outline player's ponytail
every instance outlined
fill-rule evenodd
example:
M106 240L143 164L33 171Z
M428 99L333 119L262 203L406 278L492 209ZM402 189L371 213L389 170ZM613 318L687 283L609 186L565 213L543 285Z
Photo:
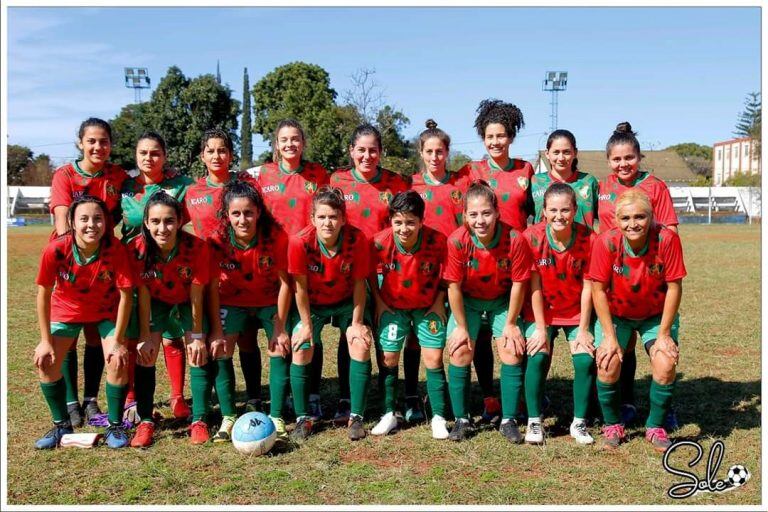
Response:
M342 216L346 217L346 206L344 198L344 194L341 189L327 185L320 188L313 197L312 202L312 214L313 216L319 206L324 205L341 212Z
M491 204L494 210L498 212L498 200L493 190L487 182L483 180L475 180L470 186L464 196L464 211L467 212L467 206L470 200L479 197Z
M632 125L628 122L623 122L618 124L616 128L606 144L606 154L609 158L612 146L623 144L630 144L640 159L644 156L641 153L639 141L636 137L637 133L632 130Z

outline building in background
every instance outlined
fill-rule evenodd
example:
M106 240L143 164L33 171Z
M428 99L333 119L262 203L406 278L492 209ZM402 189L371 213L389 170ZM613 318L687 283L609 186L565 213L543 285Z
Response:
M758 151L754 151L754 140L750 138L739 138L715 143L713 144L713 184L716 186L722 186L724 182L733 176L739 173L746 174L760 174L760 163Z

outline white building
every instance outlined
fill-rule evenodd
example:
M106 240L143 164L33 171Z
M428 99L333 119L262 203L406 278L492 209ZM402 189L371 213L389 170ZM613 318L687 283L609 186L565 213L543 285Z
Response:
M713 182L715 186L720 186L731 177L739 173L746 174L759 174L761 171L758 151L754 151L754 141L750 138L739 138L721 142L718 142L713 145Z

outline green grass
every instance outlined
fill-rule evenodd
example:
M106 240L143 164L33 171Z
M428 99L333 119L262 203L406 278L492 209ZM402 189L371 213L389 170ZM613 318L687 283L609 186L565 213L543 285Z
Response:
M663 472L660 458L642 438L642 429L631 429L632 440L614 454L575 445L566 433L572 411L570 402L572 370L567 350L559 339L546 391L553 403L546 421L549 436L546 448L508 445L495 430L483 429L473 439L460 444L432 440L428 425L415 426L383 439L369 437L352 445L343 430L329 426L302 445L261 457L241 457L230 445L189 446L184 425L163 423L154 446L148 450L66 449L37 453L31 442L49 427L50 417L38 386L30 355L39 339L34 310L35 277L39 255L51 227L9 228L8 245L8 503L13 504L413 504L682 504L666 497L665 490L682 479ZM703 494L682 503L701 505L759 505L761 483L760 418L760 226L726 225L708 226L684 225L682 231L687 270L681 314L681 375L675 396L682 427L674 436L701 441L707 451L715 438L725 441L726 452L718 477L723 478L732 464L744 464L754 476L743 488L721 495ZM323 393L325 412L332 412L338 388L335 376L335 331L327 328ZM641 414L647 412L648 362L639 355L637 394ZM160 410L168 415L168 388L163 364L159 362L157 398ZM375 378L369 406L369 419L379 416ZM674 458L677 467L684 466L686 453ZM265 364L263 395L267 396L267 370ZM243 384L238 368L238 388L242 400ZM479 415L480 397L476 389L474 400ZM695 469L703 477L705 461ZM425 393L423 369L420 384Z

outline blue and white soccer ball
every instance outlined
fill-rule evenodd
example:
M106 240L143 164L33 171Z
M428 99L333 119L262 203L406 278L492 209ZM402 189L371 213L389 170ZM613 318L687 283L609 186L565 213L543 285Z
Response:
M272 448L276 440L277 435L275 426L271 419L265 414L261 412L249 412L239 417L236 421L232 431L232 442L236 450L242 454L253 455L264 455Z
M744 466L740 465L734 465L728 470L727 477L729 483L736 487L743 485L751 476L748 470Z

